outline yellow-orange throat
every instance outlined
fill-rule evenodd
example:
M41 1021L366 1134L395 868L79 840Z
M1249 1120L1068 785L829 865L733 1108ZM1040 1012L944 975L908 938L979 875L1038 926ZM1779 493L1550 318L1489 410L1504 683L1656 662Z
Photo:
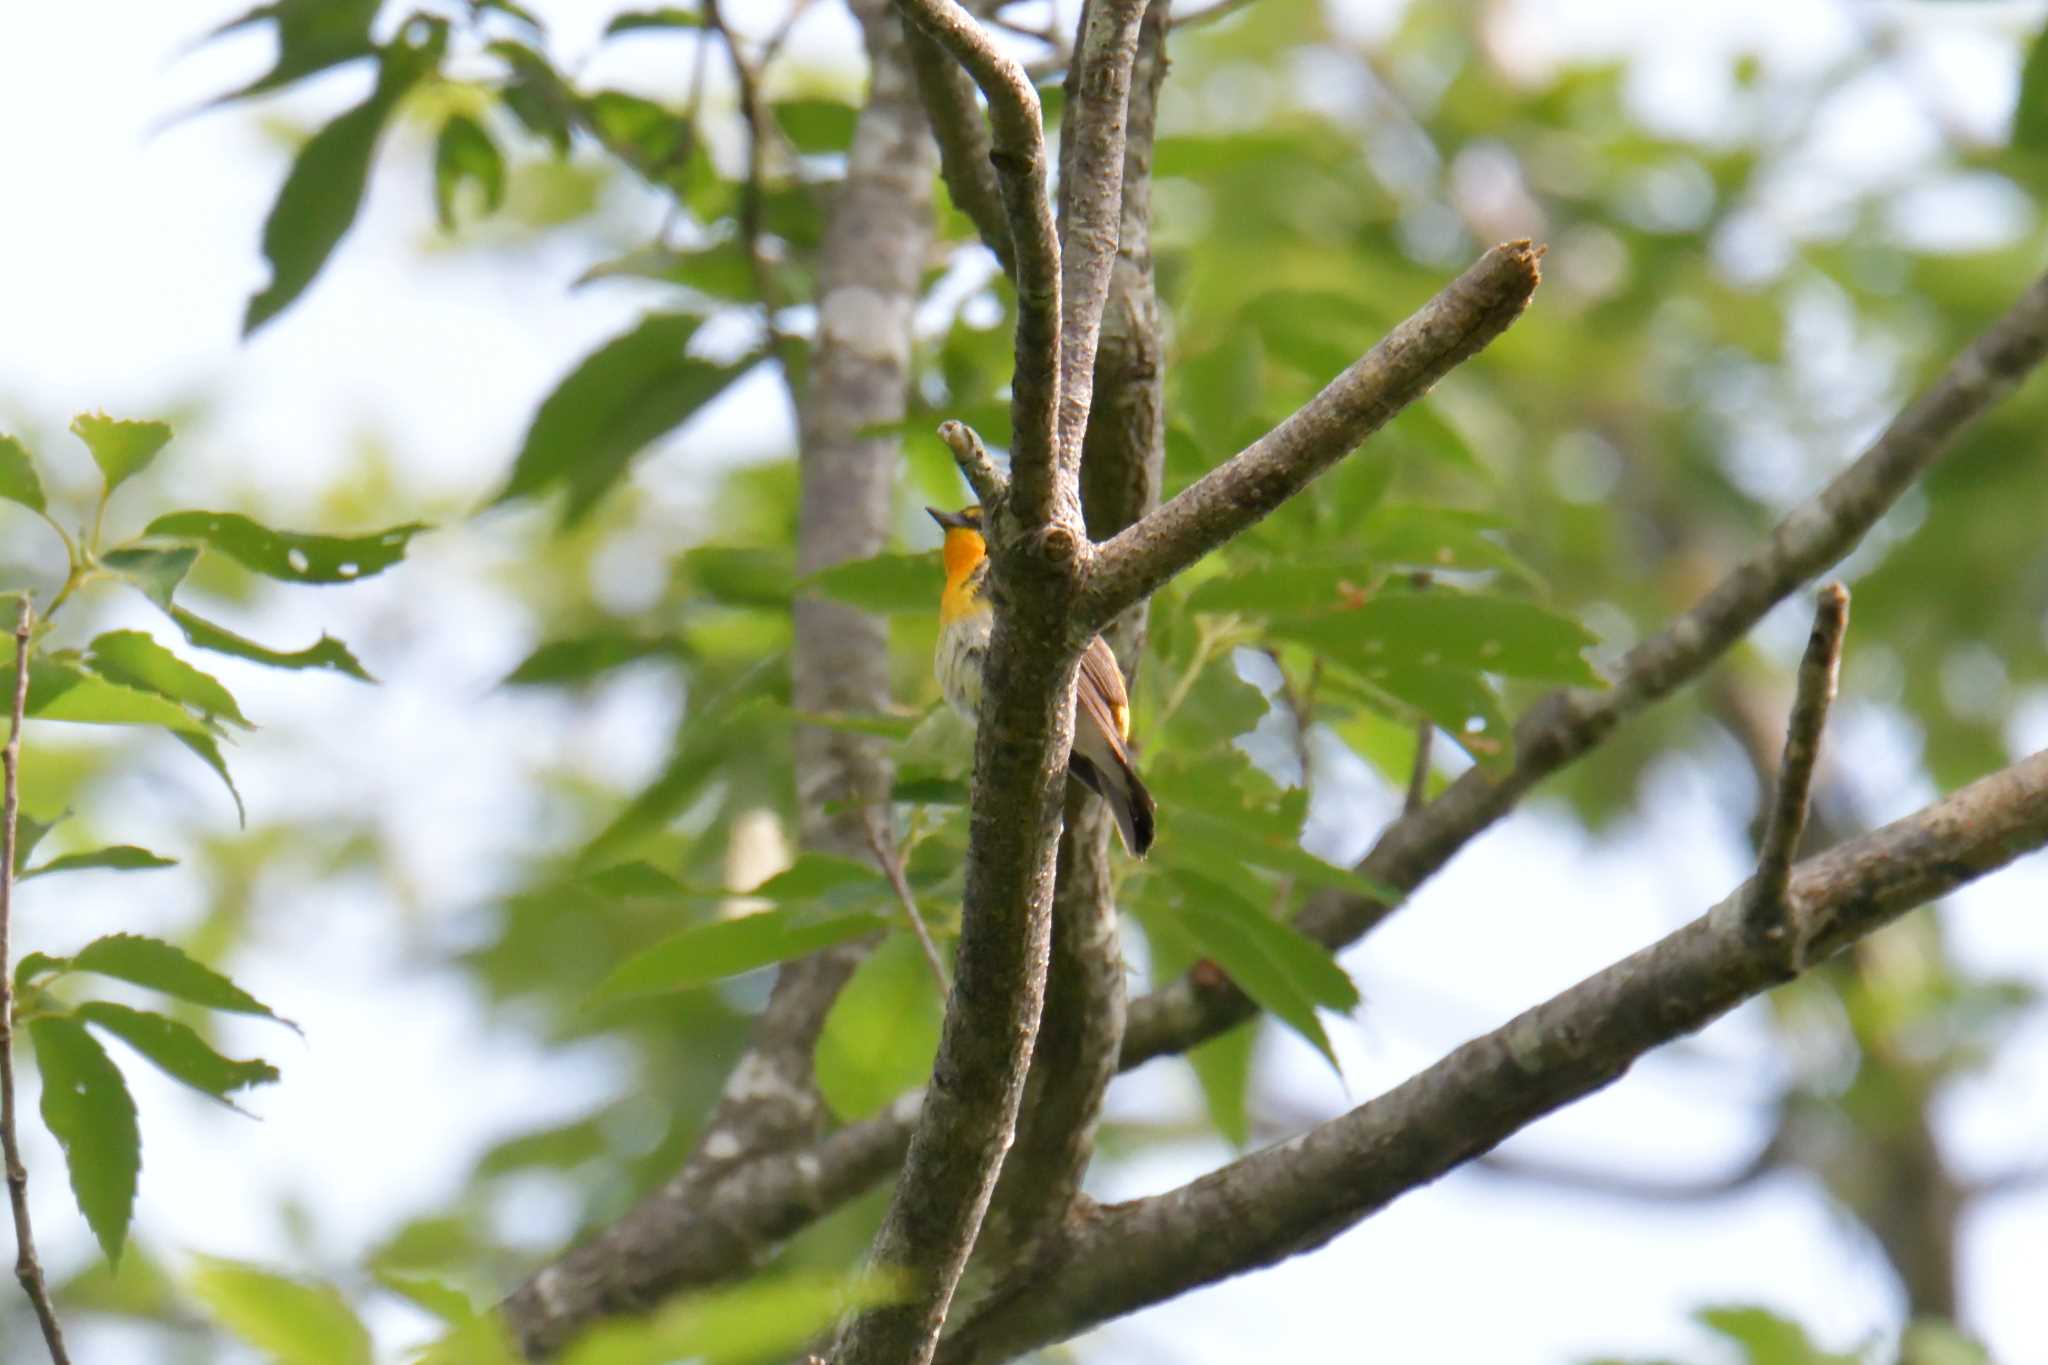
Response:
M946 578L941 601L941 620L948 623L991 608L986 596L981 590L986 578L976 579L976 570L984 564L987 555L985 539L979 530L963 527L948 527L945 533L942 555Z

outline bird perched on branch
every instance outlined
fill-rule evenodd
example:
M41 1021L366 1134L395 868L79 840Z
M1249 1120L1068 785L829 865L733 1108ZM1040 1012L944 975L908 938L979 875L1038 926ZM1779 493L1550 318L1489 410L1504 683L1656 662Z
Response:
M1094 636L1080 658L1073 739L1067 771L1108 803L1126 851L1141 857L1148 851L1154 836L1154 802L1137 774L1128 749L1129 709L1126 685L1114 656L1101 635ZM956 513L925 509L944 530L943 560L946 578L940 606L941 630L935 655L935 671L948 701L971 722L977 721L985 659L994 619L989 586L990 569L981 506L970 506Z

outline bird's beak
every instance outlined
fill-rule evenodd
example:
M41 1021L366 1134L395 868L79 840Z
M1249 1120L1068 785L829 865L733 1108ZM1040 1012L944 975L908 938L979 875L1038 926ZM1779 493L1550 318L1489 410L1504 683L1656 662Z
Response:
M971 529L971 523L964 517L957 513L943 511L934 507L928 506L924 509L940 527L946 529Z

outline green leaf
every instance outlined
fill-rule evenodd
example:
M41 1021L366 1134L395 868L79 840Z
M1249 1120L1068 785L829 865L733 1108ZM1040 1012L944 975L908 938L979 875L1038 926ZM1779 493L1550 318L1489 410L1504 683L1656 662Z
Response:
M567 158L574 138L570 120L577 101L575 95L544 57L531 48L516 42L501 40L487 44L486 51L506 62L510 72L499 91L501 101L526 130L549 142L558 158Z
M140 1136L134 1104L119 1071L99 1044L75 1018L44 1016L28 1023L42 1082L41 1111L45 1124L63 1147L74 1196L110 1264L119 1262L132 1213L140 1164Z
M236 1060L220 1055L191 1027L175 1019L106 1001L90 1001L76 1007L75 1016L117 1037L173 1079L212 1098L223 1100L233 1091L276 1081L280 1075L275 1067L259 1059Z
M854 1275L799 1272L759 1277L740 1284L681 1297L645 1319L611 1319L584 1335L561 1359L561 1365L668 1365L685 1359L703 1365L749 1365L753 1362L786 1359L845 1313L902 1300L905 1290L898 1278L868 1270Z
M246 729L252 728L230 693L218 680L183 660L143 631L125 630L101 634L90 645L86 663L92 671L113 682L155 694L190 707L207 716L224 718Z
M276 23L277 56L271 69L252 82L211 102L217 104L265 93L347 61L371 55L376 51L369 32L380 0L274 0L236 17L206 36L210 41L261 21Z
M297 1028L224 976L190 958L181 949L159 939L126 933L97 938L64 962L67 970L113 977L221 1012L257 1015Z
M125 871L146 870L175 866L177 861L135 846L117 845L60 856L20 874L21 881L45 875L69 871L96 869Z
M1702 1309L1694 1315L1706 1327L1742 1347L1749 1365L1853 1365L1858 1356L1824 1352L1815 1346L1799 1324L1760 1307L1729 1306Z
M1187 1056L1202 1090L1211 1119L1224 1139L1242 1151L1250 1142L1249 1094L1252 1057L1258 1037L1258 1028L1241 1024L1188 1050Z
M27 714L38 719L90 724L131 725L159 725L176 732L205 734L204 725L178 704L159 695L111 682L75 665L65 656L44 656L31 658Z
M749 547L698 546L681 556L678 567L688 589L725 605L786 610L796 589L792 557L787 550Z
M821 914L812 910L777 908L694 926L636 954L618 967L594 990L593 1001L608 1002L643 995L684 990L804 955L872 933L883 926L882 916L871 911L837 911Z
M121 547L104 552L100 558L101 565L120 574L164 612L172 612L171 597L198 557L198 550L188 545L175 548Z
M316 645L294 652L280 652L256 643L202 618L182 607L171 607L169 613L191 645L283 669L329 668L365 682L375 681L342 643L323 633Z
M372 1338L341 1295L332 1287L285 1277L249 1264L202 1256L188 1284L192 1293L225 1328L281 1365L373 1365Z
M800 724L885 739L899 742L909 737L923 722L922 714L893 714L795 711L791 713L793 719Z
M437 217L443 231L452 232L456 226L455 199L464 183L477 184L485 214L497 212L504 198L505 170L502 155L482 125L467 115L458 113L448 116L436 140L434 163L434 193Z
M751 365L752 356L732 364L716 364L684 354L700 320L684 314L656 314L601 347L577 366L542 404L527 433L508 484L495 501L501 502L532 495L557 485L568 489L565 520L578 520L622 475L635 454L689 419Z
M798 586L810 588L826 596L877 613L935 613L944 576L937 551L920 554L887 553L834 565L809 576Z
M848 1121L876 1113L912 1087L928 1080L939 1039L944 1006L919 945L908 932L891 934L859 967L832 1007L816 1047L816 1074L820 1092L837 1117Z
M824 99L796 99L776 103L773 107L774 116L791 142L800 153L815 155L846 152L851 146L859 111L840 101Z
M1327 949L1272 917L1221 882L1180 867L1167 873L1179 893L1178 908L1181 924L1204 952L1261 1006L1301 1034L1336 1068L1337 1060L1315 1009L1320 1006L1348 1012L1360 1000L1355 986Z
M1598 640L1574 620L1518 599L1436 590L1420 593L1381 593L1353 609L1307 615L1275 617L1269 624L1270 632L1316 649L1372 678L1372 668L1391 661L1598 687L1602 681L1581 654Z
M2015 148L2039 153L2048 152L2048 29L2044 29L2030 42L2021 71L2012 135L2012 144Z
M600 90L583 101L584 118L603 144L613 153L650 176L675 169L688 154L692 145L689 125L683 117L646 98L619 90Z
M611 670L651 658L686 660L691 654L685 642L674 636L643 636L616 630L605 630L549 642L536 648L503 681L500 686L534 686L584 683Z
M35 848L50 830L70 814L68 810L49 822L38 821L25 811L20 811L17 816L16 869L18 876Z
M174 737L215 771L227 788L235 805L239 823L246 826L246 810L226 764L218 742L211 734L180 733Z
M656 9L622 12L611 19L604 30L604 36L609 37L624 33L649 29L693 29L702 27L702 19L697 13L677 7L661 7Z
M0 497L39 512L46 510L45 497L34 461L26 447L14 436L0 434Z
M1491 570L1509 574L1538 587L1542 581L1533 569L1505 547L1487 534L1503 529L1502 521L1485 513L1462 509L1393 503L1375 508L1360 530L1376 563L1426 569Z
M274 531L238 513L182 511L159 516L144 529L145 536L192 541L220 551L251 570L282 581L304 584L349 583L374 576L403 559L410 539L429 528L420 523L410 523L359 536L347 537Z
M171 439L171 427L160 421L116 420L101 414L79 414L72 422L70 430L85 443L102 473L106 493L110 494L121 484L148 465Z
M31 952L24 955L16 965L14 973L15 989L19 992L39 977L64 973L68 968L68 959L61 958L38 952Z
M446 30L442 24L422 47L397 44L380 50L377 83L369 96L322 128L299 151L263 227L262 250L273 271L268 285L248 302L242 330L245 338L289 307L316 277L357 215L377 142L400 99L437 61Z
M1379 567L1368 560L1336 563L1269 563L1211 577L1192 590L1187 599L1188 611L1209 614L1241 613L1272 614L1337 610L1360 603L1383 576Z

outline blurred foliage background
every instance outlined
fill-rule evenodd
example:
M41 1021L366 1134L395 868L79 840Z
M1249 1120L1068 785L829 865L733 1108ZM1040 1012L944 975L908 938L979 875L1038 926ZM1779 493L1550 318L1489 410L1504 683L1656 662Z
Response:
M183 1249L220 1248L337 1285L389 1345L422 1336L420 1277L486 1301L674 1170L742 1045L767 972L649 994L612 973L788 866L794 818L787 663L792 595L819 590L889 615L897 710L830 720L893 738L911 885L939 929L958 898L968 743L929 676L937 566L921 507L967 497L932 426L958 416L1003 442L1011 301L963 218L946 205L920 319L893 554L821 581L797 582L791 385L802 385L816 250L861 93L858 43L837 4L728 6L773 118L756 194L730 66L693 7L592 17L486 1L413 11L373 3L280 5L218 41L246 61L234 102L200 117L257 134L235 176L263 182L270 285L207 313L318 350L324 309L368 310L409 271L545 281L579 323L546 378L432 390L442 444L373 409L350 434L277 426L272 447L224 438L232 411L264 404L230 368L159 403L191 454L140 482L152 492L313 530L439 523L357 606L290 600L237 566L204 562L191 587L230 620L346 637L385 689L322 680L286 698L252 667L221 670L266 728L243 743L246 830L155 742L31 730L25 799L67 848L138 822L187 860L146 909L127 886L80 892L79 924L141 913L296 1017L295 984L344 931L342 1036L309 1024L309 1053L347 1050L389 1107L348 1115L442 1154L404 1191L359 1174L346 1217L323 1187L348 1155L339 1127L253 1180L151 1208L195 1149L275 1147L265 1124L143 1100L143 1226L118 1276L51 1232L80 1338L137 1361L246 1359L197 1314ZM1590 676L1692 599L1835 470L2040 268L2048 72L2020 6L1798 4L1677 17L1651 42L1612 5L1505 0L1416 5L1260 0L1174 32L1158 142L1155 244L1168 336L1169 494L1270 427L1492 241L1526 235L1550 244L1539 302L1507 336L1300 501L1159 596L1135 689L1136 731L1164 811L1159 854L1119 883L1137 987L1209 955L1247 979L1243 944L1315 885L1341 882L1410 779L1418 716L1437 723L1434 780L1505 757L1506 721L1545 687ZM1663 1109L1606 1109L1615 1131L1563 1161L1509 1152L1478 1188L1533 1184L1565 1210L1819 1201L1883 1287L1808 1331L1808 1300L1713 1307L1714 1289L1661 1291L1712 1310L1661 1335L1602 1322L1597 1291L1536 1335L1562 1358L1641 1349L1693 1360L1978 1359L1977 1334L2015 1359L2047 1341L1971 1241L1999 1208L2040 1216L2048 1040L2035 999L2048 970L2039 931L1956 942L1926 911L1711 1033ZM2039 746L2048 730L2040 386L1997 408L1849 560L1855 613L1816 840L1852 834ZM1700 687L1636 722L1550 787L1546 838L1697 870L1659 840L1694 839L1739 862L1807 619L1788 605ZM1343 1101L1306 1039L1368 1094L1400 1058L1357 1059L1353 982L1266 938L1268 1020L1126 1080L1114 1095L1100 1183L1175 1179ZM900 933L857 976L820 1045L821 1083L841 1117L870 1113L924 1075L939 1004L911 942ZM1489 913L1598 950L1604 888L1521 882L1498 872ZM0 506L0 585L51 587L62 572L24 515ZM825 1269L857 1256L880 1209L870 1197L804 1234L790 1262ZM1451 1042L1535 996L1473 977L1424 1035ZM395 1058L450 1016L495 1059L420 1076ZM1674 875L1664 903L1620 921L1624 947L1716 900L1729 885ZM1173 1306L1075 1356L1189 1355ZM0 375L0 419L47 452L68 418ZM1692 1124L1734 1133L1725 1160L1659 1162ZM1018 52L1055 70L1045 6L1015 5ZM1372 1017L1385 952L1377 938L1346 954ZM53 1148L35 1162L40 1218L67 1218ZM139 620L90 595L75 607L81 633ZM32 1358L34 1322L7 1303L7 1358ZM43 903L31 946L72 942L61 905ZM765 904L796 913L822 885L794 874ZM1633 1232L1615 1232L1611 1263L1656 1276ZM859 883L836 908L888 915L887 888ZM467 411L514 441L446 441ZM352 364L379 365L375 325L348 333ZM474 326L482 372L511 316ZM386 206L353 236L359 180ZM220 1275L199 1297L234 1324ZM1261 1293L1310 1296L1281 1271Z

